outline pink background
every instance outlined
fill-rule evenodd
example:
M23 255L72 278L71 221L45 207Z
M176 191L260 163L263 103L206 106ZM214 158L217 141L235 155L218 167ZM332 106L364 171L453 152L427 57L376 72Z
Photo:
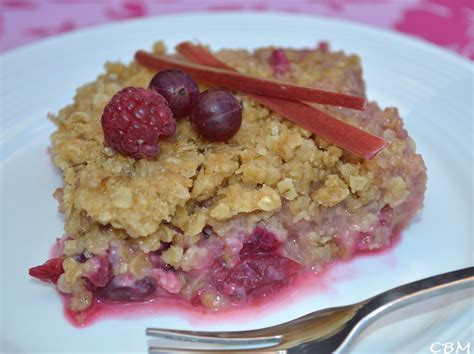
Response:
M254 1L244 0L110 0L0 0L0 52L33 42L41 38L98 24L138 17L197 11L242 10L273 11L312 14L343 19L391 29L422 38L474 60L474 0L258 0Z

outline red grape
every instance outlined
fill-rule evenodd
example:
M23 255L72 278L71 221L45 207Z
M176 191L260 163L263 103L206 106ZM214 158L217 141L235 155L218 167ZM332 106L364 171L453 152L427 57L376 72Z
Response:
M197 103L191 111L190 120L192 127L200 134L212 141L224 141L228 140L236 134L240 127L242 122L242 113L239 101L235 97L232 93L227 90L220 88L206 90L200 94Z
M180 70L164 70L155 75L150 82L149 87L163 96L167 101L175 119L176 119L188 116L193 106L196 102L199 96L199 88L195 81L187 74Z

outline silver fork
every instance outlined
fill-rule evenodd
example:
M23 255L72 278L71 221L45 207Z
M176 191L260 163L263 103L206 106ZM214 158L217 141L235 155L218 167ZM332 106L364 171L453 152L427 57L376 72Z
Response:
M474 287L474 267L471 267L419 280L387 291L364 301L351 305L320 310L291 321L278 325L257 330L230 332L207 332L172 330L156 328L148 328L146 332L147 336L156 337L173 344L149 348L149 353L224 353L239 352L293 354L342 352L347 350L364 329L379 318L407 305L437 296ZM198 348L198 345L206 345L206 348ZM193 347L186 350L186 344ZM469 297L474 295L469 291Z

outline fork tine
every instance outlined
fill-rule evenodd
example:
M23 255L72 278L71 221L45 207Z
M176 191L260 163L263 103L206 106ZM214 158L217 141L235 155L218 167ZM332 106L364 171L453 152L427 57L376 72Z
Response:
M274 329L281 326L276 326L272 327L267 327L262 329L254 330L223 332L200 331L186 330L179 330L159 328L147 328L146 335L151 336L156 336L161 337L171 335L171 336L188 337L203 337L221 339L219 338L229 339L233 339L252 338L256 339L269 338L275 338L281 341L281 335L261 335L265 330Z
M222 332L218 333L176 330L171 330L156 328L148 328L146 331L147 336L155 337L165 339L184 342L189 342L203 344L211 344L216 345L241 347L244 346L254 348L267 348L281 344L281 336L260 336L252 337L248 334L252 331L238 332Z
M179 349L160 347L150 347L148 351L149 354L167 354L171 353L176 354L195 354L208 353L217 354L242 353L246 353L250 352L249 349L243 350L235 349L223 350L201 349ZM251 350L251 354L287 354L287 350L268 350L262 349L264 350Z

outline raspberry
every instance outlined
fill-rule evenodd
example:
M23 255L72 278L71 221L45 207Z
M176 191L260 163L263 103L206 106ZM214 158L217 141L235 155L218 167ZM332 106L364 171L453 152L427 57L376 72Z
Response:
M277 240L276 236L271 232L261 227L257 227L254 231L244 243L240 253L241 259L243 255L259 253L263 252L266 253L276 252L280 246L281 243Z
M290 62L284 50L280 49L275 49L271 54L268 61L271 66L272 66L274 75L277 76L286 74L290 69Z
M159 137L168 137L172 135L176 128L176 122L168 105L164 97L153 90L142 88L127 87L115 94L110 101L105 107L102 116L101 122L104 133L105 141L110 147L122 154L138 159L144 158L149 159L156 157L159 152Z
M29 275L38 279L44 282L48 282L56 284L60 276L64 271L62 264L64 260L61 258L54 258L47 261L42 265L30 268L29 271Z
M224 292L230 295L238 298L245 294L249 295L251 294L256 298L256 294L267 295L276 292L288 282L290 278L297 274L301 269L300 264L290 259L279 255L268 253L256 253L245 257L239 264L229 271L228 275L224 280Z

